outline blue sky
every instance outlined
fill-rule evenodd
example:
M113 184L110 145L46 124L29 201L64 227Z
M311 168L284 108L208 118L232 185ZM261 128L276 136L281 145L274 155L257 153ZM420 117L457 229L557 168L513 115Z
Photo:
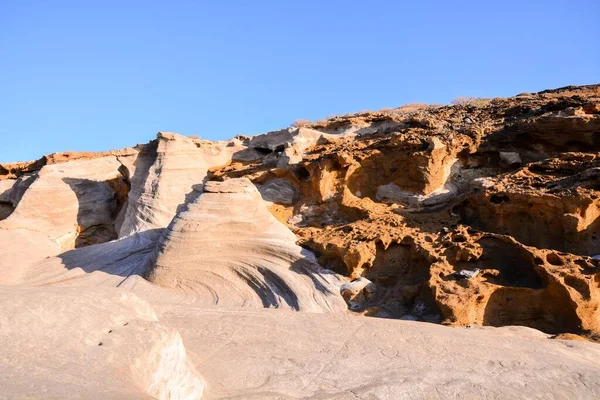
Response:
M53 151L78 150L98 151L129 146L152 139L158 131L172 131L214 140L231 138L237 134L254 134L287 126L296 119L318 119L334 114L397 106L412 102L447 103L457 96L499 97L569 85L600 83L600 0L542 1L431 1L422 2L384 1L285 1L126 1L57 1L0 0L0 162L32 159Z

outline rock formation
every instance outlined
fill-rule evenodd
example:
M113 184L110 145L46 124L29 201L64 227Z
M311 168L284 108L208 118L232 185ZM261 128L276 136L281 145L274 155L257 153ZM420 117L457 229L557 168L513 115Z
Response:
M101 157L85 160L80 160L43 166L35 176L29 177L24 193L17 193L21 188L24 175L11 186L9 198L14 210L0 224L0 242L13 244L9 246L3 246L0 252L0 271L4 272L0 282L9 281L24 271L23 267L29 263L76 247L109 241L118 238L113 225L122 202L126 184L118 169L120 165L115 157Z
M265 193L273 214L292 228L302 246L315 251L321 264L353 279L365 278L372 282L369 295L349 294L354 310L369 315L413 319L457 325L527 325L553 334L572 333L598 338L597 260L598 248L598 181L596 170L600 94L598 86L566 88L505 99L495 99L479 104L468 104L359 114L322 121L305 127L326 133L297 164L283 168L257 162L235 163L213 170L213 180L245 176L261 187L291 187L285 191L294 194L294 202L273 201L274 193Z
M159 133L157 139L149 144L130 149L117 157L123 164L124 169L131 182L131 187L124 212L119 221L119 238L133 233L156 228L164 228L169 225L179 206L185 204L188 196L193 195L195 186L201 188L206 178L208 169L214 166L226 164L236 151L242 151L242 146L235 140L227 142L214 142L197 140L171 133Z
M12 344L0 350L3 394L9 397L165 398L229 398L372 397L384 398L463 397L534 397L543 392L558 397L597 398L600 394L598 351L596 341L600 340L600 85L564 88L502 99L463 101L451 106L417 105L337 117L261 135L214 142L161 132L149 143L102 153L55 153L30 162L0 165L0 335Z
M220 182L207 182L202 193L176 216L158 243L158 255L155 264L146 274L147 280L160 286L177 288L195 293L202 299L208 299L211 303L232 306L243 306L252 305L262 307L288 308L304 311L340 311L346 308L339 295L340 280L337 274L323 271L312 254L296 245L296 237L288 228L272 216L263 203L258 191L248 179L239 178Z

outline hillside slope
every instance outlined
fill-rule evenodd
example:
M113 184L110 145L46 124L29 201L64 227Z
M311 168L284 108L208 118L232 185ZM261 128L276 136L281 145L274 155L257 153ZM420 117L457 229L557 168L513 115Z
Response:
M8 396L65 397L64 384L76 385L80 398L93 396L107 379L116 382L97 398L118 397L196 398L203 390L208 398L349 398L373 395L379 398L481 396L508 398L521 394L552 393L557 397L597 398L600 392L596 344L561 340L600 340L600 85L560 88L502 99L460 99L450 106L417 105L337 117L254 136L215 142L163 132L147 144L99 153L55 153L30 162L0 164L0 306L4 311L0 331L14 346L0 350ZM132 320L132 329L122 330L126 319ZM66 340L73 325L72 340Z

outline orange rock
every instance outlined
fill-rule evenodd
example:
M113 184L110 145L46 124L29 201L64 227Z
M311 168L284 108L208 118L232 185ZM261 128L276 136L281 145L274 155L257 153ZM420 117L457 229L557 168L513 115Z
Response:
M354 278L365 277L377 285L377 296L357 312L463 325L524 325L552 333L580 334L599 331L598 262L588 257L600 254L600 144L594 133L600 131L600 117L597 113L596 87L571 87L482 103L365 113L328 119L311 125L312 130L340 134L340 140L326 139L307 149L301 163L306 173L298 182L297 202L286 209L285 217L303 245L315 251L322 265ZM260 184L266 176L292 175L289 168L275 168L256 162L214 171L220 180L244 175ZM375 194L383 185L392 185L401 196L385 202ZM481 270L470 278L456 279L455 272ZM436 201L422 201L433 193ZM359 133L354 137L343 136L348 132ZM271 208L277 216L282 210Z

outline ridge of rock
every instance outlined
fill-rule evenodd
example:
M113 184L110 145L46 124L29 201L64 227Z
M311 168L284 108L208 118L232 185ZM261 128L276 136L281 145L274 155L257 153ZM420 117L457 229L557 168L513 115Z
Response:
M311 253L295 245L296 237L288 228L273 217L262 202L259 192L249 180L241 178L228 180L224 182L207 182L202 193L181 212L177 214L159 241L155 265L146 275L147 279L154 284L189 291L210 304L237 306L288 308L304 311L340 311L346 308L338 289L341 279L331 272L322 270Z
M465 396L502 398L548 394L558 397L599 398L597 343L600 337L600 85L573 86L507 98L485 99L462 98L450 106L409 105L398 108L333 117L264 134L213 142L161 131L148 143L102 153L55 153L30 162L0 165L0 335L11 343L0 351L0 385L9 398L44 394L63 399L71 388L82 398L199 398L205 388L209 398L257 398L354 397L408 398Z

